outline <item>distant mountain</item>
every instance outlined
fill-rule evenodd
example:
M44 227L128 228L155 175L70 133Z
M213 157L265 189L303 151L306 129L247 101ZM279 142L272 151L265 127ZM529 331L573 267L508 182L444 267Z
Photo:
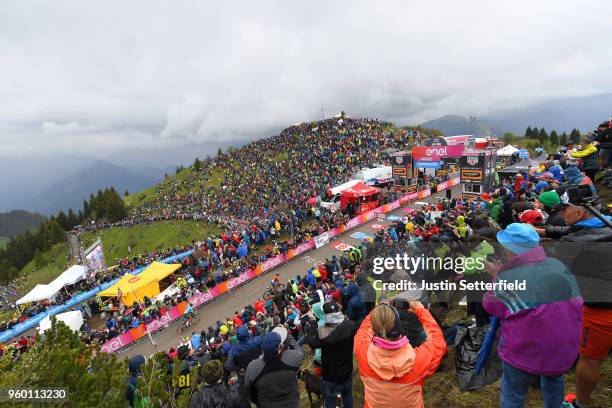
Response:
M122 195L126 189L132 193L142 190L162 180L163 176L156 174L141 174L140 172L132 171L105 161L96 161L82 170L47 188L32 199L29 205L21 206L44 214L54 214L61 210L65 211L70 208L77 210L82 208L83 200L89 197L89 195L107 187L114 187L117 192Z
M482 116L487 122L495 124L495 128L503 130L502 134L507 131L512 132L518 135L523 135L528 126L544 128L548 131L554 129L559 132L570 131L575 128L585 132L594 130L598 124L608 119L612 114L612 92L599 95L580 97L554 99L518 109L491 112Z
M442 132L446 136L461 135L472 134L479 137L495 135L497 133L493 127L487 122L477 119L472 122L468 118L456 115L445 115L445 116L419 124L421 127L436 129Z
M9 238L37 227L45 221L45 217L39 214L21 210L15 210L5 213L0 213L0 236Z

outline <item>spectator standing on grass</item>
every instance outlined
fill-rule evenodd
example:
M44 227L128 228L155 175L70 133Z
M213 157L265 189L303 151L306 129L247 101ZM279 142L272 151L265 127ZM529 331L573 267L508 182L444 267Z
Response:
M577 158L581 160L580 168L586 175L590 180L594 181L599 168L597 142L592 142L584 141L581 145L580 150L570 152L570 154L573 158Z
M348 408L353 408L352 386L353 356L354 337L358 327L356 323L346 318L342 312L340 305L332 300L323 304L322 309L324 316L324 325L319 327L313 315L309 325L307 337L307 343L314 349L321 348L321 353L323 388L325 407L335 407L337 395L342 395L343 407Z
M357 284L351 281L347 289L347 314L349 318L358 324L364 319L367 313L365 303L363 302L359 288Z
M138 378L141 374L141 366L145 364L145 357L141 355L136 355L131 357L128 363L129 376L126 382L127 383L126 398L130 406L136 408L147 406L147 401L146 397L143 397L142 392L137 386Z
M245 400L238 384L227 385L222 382L223 374L223 363L216 358L205 363L201 369L201 374L204 385L195 392L189 404L189 408L214 408L218 407L229 408L249 408L249 403Z
M525 289L519 290L500 289L487 292L483 298L483 307L488 313L501 319L502 330L498 353L502 361L502 372L500 399L500 408L524 408L529 386L535 381L539 382L546 407L561 407L564 396L564 386L563 375L570 369L578 354L580 334L582 302L576 281L566 266L557 259L548 258L539 243L539 235L529 224L513 223L497 234L497 239L511 257L502 265L485 262L486 268L495 280L526 282Z
M302 347L298 345L293 336L288 336L285 327L277 327L265 335L262 341L263 356L251 362L247 369L245 377L245 390L249 400L259 408L298 408L300 404L297 377L297 372L304 358Z
M378 305L363 321L355 337L354 351L359 367L359 373L365 387L365 408L420 408L424 407L422 389L425 379L435 372L447 350L445 341L441 330L428 310L419 302L410 302L410 310L414 312L423 326L427 340L418 347L413 348L404 334L401 319L396 309L386 303Z
M585 408L589 406L591 395L599 382L602 362L607 358L612 348L612 271L610 267L612 260L610 245L612 241L612 230L600 219L591 213L584 205L580 191L576 188L569 188L560 197L563 217L568 230L551 249L551 255L560 260L569 267L576 278L584 299L584 306L582 310L582 326L580 340L580 355L576 368L576 400L572 401L574 408ZM593 203L598 210L601 204ZM550 228L546 228L547 236ZM609 221L612 217L605 216Z

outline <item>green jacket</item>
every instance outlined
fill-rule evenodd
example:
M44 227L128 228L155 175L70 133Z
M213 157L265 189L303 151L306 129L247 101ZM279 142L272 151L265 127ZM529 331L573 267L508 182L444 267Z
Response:
M487 256L493 254L494 250L493 246L486 241L483 241L477 246L472 250L469 257L464 257L464 275L473 275L478 274L484 272L484 267L479 267L478 263L482 263L482 261L486 260ZM468 259L472 259L473 260L468 262Z
M497 222L499 222L499 216L502 210L502 206L503 206L502 200L498 198L494 202L490 215L491 218Z

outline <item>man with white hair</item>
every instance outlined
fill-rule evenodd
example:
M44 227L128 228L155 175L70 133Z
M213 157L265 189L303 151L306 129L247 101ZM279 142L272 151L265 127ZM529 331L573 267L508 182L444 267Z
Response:
M586 208L589 195L585 187L569 187L560 197L564 221L569 228L552 249L551 254L568 266L576 278L584 301L582 329L580 345L580 355L576 368L576 398L566 398L577 408L588 407L591 395L599 381L601 364L612 349L612 267L612 259L609 242L612 242L612 228ZM599 205L595 200L590 200L596 209ZM611 221L612 217L603 216Z

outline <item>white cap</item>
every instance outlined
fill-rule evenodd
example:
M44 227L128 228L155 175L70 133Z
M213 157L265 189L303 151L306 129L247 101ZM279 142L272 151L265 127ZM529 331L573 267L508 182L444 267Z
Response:
M281 344L284 343L287 337L288 333L285 327L280 326L276 326L272 331L272 332L276 332L280 336L281 340Z

